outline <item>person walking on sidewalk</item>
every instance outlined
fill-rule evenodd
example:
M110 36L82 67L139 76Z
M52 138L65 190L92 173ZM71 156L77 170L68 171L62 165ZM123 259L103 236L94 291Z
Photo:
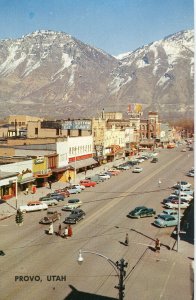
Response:
M67 225L64 230L64 236L63 237L67 239L68 235L68 230Z
M49 227L48 234L53 235L54 231L54 227L52 222Z
M68 227L68 237L71 237L73 234L72 228L70 224Z
M61 230L62 228L60 222L59 224L58 231L57 235L60 236L61 236Z
M127 232L126 235L124 244L127 246L129 245L129 237Z
M48 182L50 190L52 187L52 182L50 180Z
M160 252L160 247L161 245L159 240L158 237L155 241L155 252L161 253Z

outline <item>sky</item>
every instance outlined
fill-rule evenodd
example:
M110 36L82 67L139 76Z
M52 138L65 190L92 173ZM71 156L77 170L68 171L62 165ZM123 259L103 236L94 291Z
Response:
M0 0L0 39L4 39L8 38L15 39L38 30L47 30L60 31L69 34L83 42L97 48L99 48L112 55L116 55L132 51L142 46L161 39L169 35L180 31L194 28L194 0Z

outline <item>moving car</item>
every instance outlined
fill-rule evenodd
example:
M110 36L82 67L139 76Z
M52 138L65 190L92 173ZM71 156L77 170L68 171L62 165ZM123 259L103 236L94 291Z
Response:
M60 220L61 213L56 212L54 213L49 216L49 215L42 218L39 223L42 224L50 224L58 220Z
M178 202L174 203L168 202L170 203L166 203L165 206L167 208L171 209L178 208L179 207L179 203ZM186 209L189 205L189 203L185 202L181 202L180 205L181 210L182 209Z
M67 211L75 209L81 206L82 205L82 201L78 199L70 199L62 208L63 211Z
M84 211L81 209L75 209L73 210L72 210L69 216L65 218L65 219L64 223L71 224L75 224L79 222L77 221L79 221L83 219L84 219L85 215L86 215Z
M156 214L156 211L152 208L148 208L144 206L141 206L137 207L133 210L129 212L127 216L131 218L138 218L147 217L151 217Z
M141 173L143 170L143 168L139 167L135 167L132 172L135 173Z
M28 203L26 204L28 205L23 205L19 207L19 210L23 213L34 211L45 210L49 207L48 206L46 203L43 203L39 201L32 201Z
M153 224L159 227L165 227L176 226L178 223L178 218L175 216L167 215L163 215L161 216L153 222Z
M86 187L95 187L97 183L93 181L89 180L81 180L80 183L81 184L85 186Z

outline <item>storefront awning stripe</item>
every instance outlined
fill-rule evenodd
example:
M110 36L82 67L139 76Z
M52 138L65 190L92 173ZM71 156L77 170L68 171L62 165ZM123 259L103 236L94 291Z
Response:
M76 169L77 169L85 167L99 163L95 160L96 159L90 158L82 160L74 162L73 162L69 165L72 166L74 169L75 167L76 165Z

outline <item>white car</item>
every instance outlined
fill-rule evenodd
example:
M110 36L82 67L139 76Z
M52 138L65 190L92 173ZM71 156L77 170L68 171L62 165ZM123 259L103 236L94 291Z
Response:
M44 210L48 209L48 205L45 203L43 203L39 201L31 201L33 202L29 202L27 205L23 205L19 207L19 210L23 213L34 211Z
M82 190L86 189L85 188L85 186L83 185L77 184L73 184L72 186Z
M78 199L72 199L68 200L67 204L62 207L62 210L65 211L69 211L77 208L81 206L82 205L82 201Z
M179 184L179 182L174 185L174 188L179 189L181 186L181 190L183 190L185 188L190 188L191 186L191 184L185 181L181 181Z
M39 202L47 204L49 206L54 206L58 204L59 203L56 199L50 198L44 198Z
M98 175L98 176L104 179L110 179L111 176L109 174L101 173L99 174Z
M172 209L176 209L180 206L179 205L178 203L174 203L168 202L170 203L166 203L165 206L167 208ZM189 203L187 202L181 202L180 205L181 210L182 209L186 209L189 205Z
M132 172L135 173L141 173L143 170L143 168L139 167L135 167Z
M178 211L173 209L166 209L161 212L161 213L157 215L158 219L160 216L167 215L174 216L178 217Z
M193 198L194 197L189 194L183 193L185 192L180 192L180 196L181 200L190 201L193 199ZM170 195L170 196L177 195L179 198L179 191L175 191L177 192Z

